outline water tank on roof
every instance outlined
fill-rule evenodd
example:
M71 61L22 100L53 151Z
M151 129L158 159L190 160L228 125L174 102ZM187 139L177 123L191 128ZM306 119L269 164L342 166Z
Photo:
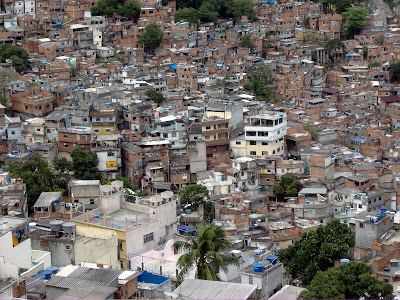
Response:
M253 272L258 273L259 273L263 272L264 268L264 264L262 263L253 263Z
M378 213L378 214L375 215L378 221L382 220L383 219L383 215Z
M51 231L56 232L58 232L62 230L63 221L59 220L55 220L50 222L50 227Z
M278 257L275 255L268 255L267 258L267 260L270 264L275 265L278 261Z
M398 267L399 263L399 260L397 259L391 259L390 262L391 267Z
M76 224L72 222L67 222L62 225L62 227L65 233L70 234L75 234L76 228Z
M341 259L340 260L340 264L348 264L349 263L349 259L345 258Z
M381 207L380 209L381 213L386 213L387 209L386 207Z

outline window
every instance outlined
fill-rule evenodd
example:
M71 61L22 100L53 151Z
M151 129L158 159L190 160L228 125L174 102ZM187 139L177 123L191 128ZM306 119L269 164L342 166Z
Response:
M65 247L68 252L70 249L70 245L66 245Z
M361 209L362 208L362 204L359 204L358 207L359 208Z
M268 155L268 151L262 151L262 155Z
M62 135L64 136L64 138L68 139L68 135L66 134Z
M206 130L210 130L210 126L206 126Z
M210 136L205 136L205 140L209 140L210 138Z
M67 148L70 146L66 143L64 143L64 147Z
M114 155L114 153L112 152L108 152L108 157L113 157Z
M236 141L236 145L241 145L241 141Z
M186 180L187 178L187 173L183 173L182 175L182 179Z
M174 131L172 134L171 132L171 137L176 137L177 135L176 131L175 133Z
M36 131L40 132L42 130L40 128L36 128Z
M149 242L154 240L154 234L153 232L148 234L147 234L143 236L144 240L144 242L145 244Z
M95 133L99 133L100 131L100 130L96 128L92 131Z
M105 131L107 133L111 133L113 130L110 128L105 128L104 132Z
M249 136L256 136L256 132L249 131L251 132L246 132L246 135Z
M253 277L251 274L249 277L249 284L253 284Z
M362 224L361 222L359 225L360 228L363 228L364 226L363 222Z
M268 146L268 142L262 142L262 145L267 146Z
M250 155L256 155L256 151L250 151Z
M256 141L250 141L250 145L256 145Z
M15 131L11 131L11 134L14 135L15 135Z

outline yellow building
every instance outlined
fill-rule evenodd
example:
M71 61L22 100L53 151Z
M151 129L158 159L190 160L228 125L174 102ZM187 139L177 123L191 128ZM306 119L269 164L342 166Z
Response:
M108 109L90 112L90 115L92 127L92 134L95 135L109 135L116 134L117 130L117 124L116 119L117 121L116 109L112 108L108 108Z
M235 157L242 157L247 155L245 135L242 135L230 140L230 145L231 155Z

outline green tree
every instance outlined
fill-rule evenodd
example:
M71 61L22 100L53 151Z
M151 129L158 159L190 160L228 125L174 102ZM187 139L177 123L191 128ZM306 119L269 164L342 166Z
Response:
M146 91L145 94L150 100L158 104L162 102L164 99L162 93L158 92L157 91L153 89L150 89Z
M175 18L176 22L183 21L189 22L190 23L198 23L198 19L199 19L197 10L193 8L189 8L185 7L178 10L175 16Z
M261 63L256 66L254 71L249 77L248 81L244 84L244 89L248 91L252 91L258 101L270 101L272 98L272 90L265 86L272 83L273 77L274 75L266 64Z
M199 231L197 231L195 237L187 236L185 241L176 241L174 244L175 251L185 251L186 253L179 258L177 264L180 269L180 272L178 276L178 281L181 282L191 269L196 268L196 278L204 280L217 280L216 273L219 268L226 271L229 265L239 265L237 258L223 254L221 254L233 248L233 244L230 241L226 239L225 231L221 228L213 225L208 225Z
M366 23L365 18L367 16L367 12L362 8L351 6L353 7L348 7L344 13L342 13L343 17L348 20L345 24L345 26L347 30L347 37L351 39L353 39L355 35L360 33Z
M53 160L53 167L57 170L64 173L67 172L71 172L73 169L73 163L65 158L57 158Z
M345 46L343 42L340 39L336 38L334 39L330 39L325 45L325 50L327 53L331 61L336 61L338 57L339 53L338 51L341 50L342 52L340 53L344 53Z
M85 180L102 180L103 176L102 175L97 168L98 163L98 159L96 154L92 152L87 151L83 151L80 146L76 146L71 152L70 154L72 158L73 168L74 172L74 176L78 179Z
M96 5L91 7L91 14L94 15L104 15L111 16L114 14L115 10L119 8L119 6L123 4L123 0L99 0Z
M310 33L305 33L303 36L303 41L306 42L316 43L318 40L318 36L314 33L312 32L308 32Z
M293 173L287 173L283 175L282 175L279 182L274 185L273 187L273 191L277 198L281 201L282 201L287 197L296 197L298 196L298 192L301 185L297 178L297 176Z
M160 26L154 23L147 25L145 29L145 32L140 35L139 38L139 45L143 47L146 50L150 50L152 51L157 47L161 45L163 33L160 28Z
M310 133L312 140L317 140L318 138L318 133L317 135L316 127L313 121L309 120L310 121L303 122L302 127L302 129Z
M257 16L256 12L255 12L253 3L249 0L236 0L231 4L233 4L231 8L231 13L233 17L236 22L240 20L242 16L247 16L248 20L250 21L254 20Z
M118 8L118 14L130 20L135 19L135 17L137 17L141 10L141 8L140 4L135 1L131 1L127 2L123 5L119 5Z
M350 247L354 247L355 241L355 237L346 224L341 224L339 219L333 219L324 226L320 226L316 229L302 234L295 244L279 251L278 254L279 259L283 264L287 272L294 278L300 277L304 284L309 284L317 273L319 271L325 271L334 265L334 261L343 258L347 257Z
M385 39L384 35L380 35L376 37L374 41L374 44L379 45L383 45L385 40Z
M380 281L376 278L371 276L372 272L372 267L360 262L350 262L349 264L341 265L336 268L331 268L324 272L319 271L308 286L306 291L300 292L299 299L393 299L393 286L386 282Z
M391 79L395 81L399 81L400 79L400 61L397 60L390 63L390 65Z
M14 71L2 70L0 70L0 104L4 105L7 108L9 108L9 99L10 97L7 86L9 82L10 82L17 79L18 78L18 74Z
M211 2L207 1L208 2L203 2L203 3L198 10L197 15L201 21L206 22L213 22L217 20L219 15L217 10L215 10L215 8Z
M187 185L183 188L177 191L180 198L181 205L183 206L189 204L191 204L196 209L198 205L204 201L204 198L208 198L209 194L209 193L208 189L204 186L195 184L190 184L192 185Z
M17 72L22 73L25 69L27 65L28 61L29 55L27 51L20 47L8 44L2 43L4 44L0 44L0 63L4 63L9 58L12 62L13 66Z
M248 34L244 34L246 35L243 35L242 40L240 44L241 47L244 47L252 49L254 48L254 46L250 36Z
M376 60L372 61L370 61L368 65L369 65L370 68L377 68L381 66L381 62Z
M51 191L54 185L53 181L54 177L49 168L47 162L42 159L38 156L36 156L31 159L27 161L23 162L11 162L4 168L9 172L12 178L21 178L26 185L27 189L27 204L29 213L33 212L33 206L36 201L39 197L42 192L47 192Z

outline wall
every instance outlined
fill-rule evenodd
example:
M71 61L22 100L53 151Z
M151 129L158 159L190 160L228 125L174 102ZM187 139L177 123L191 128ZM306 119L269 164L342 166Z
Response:
M109 214L120 209L121 207L121 203L123 200L124 194L123 196L123 191L119 191L121 192L114 193L110 195L101 195L100 198L100 205L102 209L104 214Z
M31 268L32 264L31 259L32 253L31 242L29 238L17 245L18 246L13 247L12 239L12 235L11 231L0 237L0 256L4 257L6 263L12 263L18 265L18 267L27 269Z
M81 235L85 231L86 236L76 242L74 246L75 254L75 261L78 265L81 262L91 262L101 264L107 264L112 265L112 269L119 269L120 265L118 261L118 238L116 233L110 237L107 230L102 230L104 233L104 237L100 237L102 233L95 234L101 238L96 238L90 234L90 231L100 230L102 229L91 229L79 227L79 231Z
M5 279L5 276L8 275L15 279L18 278L18 266L13 264L4 263L4 258L0 257L0 277L1 279Z
M21 274L20 277L30 277L37 274L38 272L47 268L47 265L45 268L45 264L44 261L42 261L27 271Z
M70 242L67 243L64 238L56 241L52 240L45 240L41 241L37 239L32 238L32 248L37 250L48 251L51 253L51 261L53 266L60 267L70 264L74 261L75 257L74 256L74 244ZM66 246L69 246L69 250L68 250Z
M44 268L47 268L52 266L51 261L51 253L47 251L33 250L32 251L32 261L36 263L40 263L43 262L44 264Z
M168 257L172 256L175 254L173 249L174 239L172 239L168 241L163 249L159 251L155 250L152 250L135 257L131 258L131 268L133 269L138 266L141 266L141 262L145 263L154 259L164 259L168 260Z

